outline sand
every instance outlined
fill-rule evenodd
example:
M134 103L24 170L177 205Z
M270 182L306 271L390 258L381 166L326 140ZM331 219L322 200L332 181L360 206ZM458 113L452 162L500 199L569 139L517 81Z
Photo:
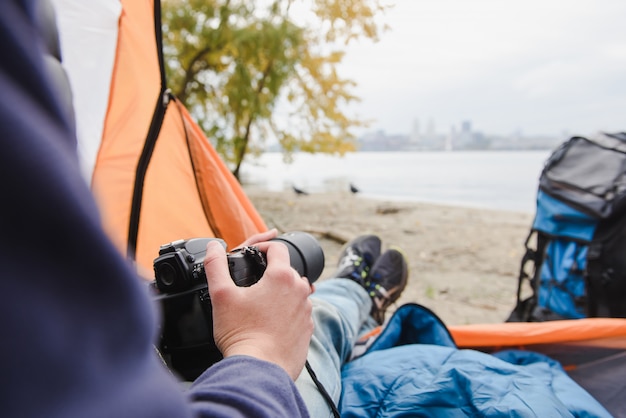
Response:
M308 232L317 237L325 253L326 265L320 280L333 276L343 243L361 234L372 233L381 237L384 247L399 246L406 255L410 270L408 286L394 308L405 303L418 303L431 309L448 325L479 323L496 323L505 321L515 304L518 274L525 242L532 220L533 214L466 208L420 203L395 202L367 199L357 194L334 192L297 196L292 192L273 192L247 187L246 192L269 227L275 227L282 232L298 230Z

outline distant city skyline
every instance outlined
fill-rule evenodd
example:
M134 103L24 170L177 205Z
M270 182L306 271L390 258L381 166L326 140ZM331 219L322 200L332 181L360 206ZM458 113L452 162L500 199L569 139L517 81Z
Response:
M409 134L416 119L425 127L432 118L438 131L447 132L453 125L460 131L462 120L471 120L475 130L500 135L522 132L526 135L590 134L600 130L615 131L626 129L622 112L626 107L626 33L623 29L623 18L626 14L626 2L614 0L529 0L522 3L498 0L397 0L395 8L380 19L392 28L382 34L380 43L365 42L349 45L339 74L358 83L353 92L363 100L351 106L348 111L373 123L357 134L380 130L393 134Z
M553 149L569 137L569 133L564 132L559 135L548 135L542 134L526 135L520 130L508 135L503 135L474 130L471 120L462 120L459 125L451 125L447 131L437 130L434 119L430 118L425 128L421 128L419 121L415 120L411 131L407 133L393 132L388 132L382 129L369 131L362 134L357 138L357 151L417 151L440 150L448 151L463 150L541 150Z
M451 135L475 132L491 135L504 136L508 137L513 136L517 137L530 136L568 136L574 133L566 129L556 133L548 132L527 132L522 128L513 129L509 132L505 133L499 132L491 132L488 130L477 128L472 119L462 119L448 125L440 124L434 116L424 120L417 118L413 119L411 124L403 129L399 129L389 130L381 128L371 128L363 129L359 136L366 135L376 132L383 132L393 135L406 135L410 136L421 135Z

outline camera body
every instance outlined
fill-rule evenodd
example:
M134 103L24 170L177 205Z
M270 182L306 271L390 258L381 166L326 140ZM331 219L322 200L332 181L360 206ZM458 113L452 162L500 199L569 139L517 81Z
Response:
M196 286L206 286L206 277L203 264L206 253L206 247L209 241L219 241L225 249L226 245L223 240L212 238L196 238L188 240L179 240L161 246L158 257L154 260L155 280L156 286L160 292L168 294L180 293ZM244 287L250 286L258 281L263 274L266 267L265 256L255 247L243 247L228 253L227 256L230 273L236 285Z
M158 257L154 260L155 281L151 283L157 294L156 299L160 302L163 314L159 350L169 368L176 372L186 380L194 380L212 364L220 360L222 356L215 344L212 331L212 307L207 284L204 263L208 241L217 240L226 248L224 241L213 238L195 238L187 240L178 240L161 246ZM284 243L288 248L291 266L302 276L307 278L312 284L321 274L324 267L324 255L321 247L315 238L305 232L290 232L271 240ZM251 286L261 279L267 266L265 255L257 247L249 246L236 249L226 254L230 273L236 285L245 287Z

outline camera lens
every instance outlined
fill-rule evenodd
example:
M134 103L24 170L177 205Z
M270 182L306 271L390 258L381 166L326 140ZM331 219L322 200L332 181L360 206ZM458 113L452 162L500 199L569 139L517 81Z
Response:
M315 238L309 234L304 232L297 231L284 234L271 241L282 241L287 247L289 252L291 265L300 275L306 277L312 283L318 279L323 271L325 264L323 249Z

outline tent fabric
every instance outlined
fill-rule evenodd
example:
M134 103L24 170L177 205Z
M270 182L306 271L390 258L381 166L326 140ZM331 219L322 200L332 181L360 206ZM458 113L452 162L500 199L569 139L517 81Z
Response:
M127 254L132 202L138 163L144 147L157 102L163 100L153 1L96 0L85 3L78 0L55 0L63 49L71 85L76 97L79 151L86 178L90 183L102 214L105 230L123 254ZM179 102L174 100L169 102L144 180L135 257L140 269L151 280L152 261L157 257L160 246L176 240L198 237L216 237L224 239L230 248L239 244L252 234L266 230L266 225L237 182L187 111Z
M508 323L486 324L474 324L455 326L449 326L450 331L459 347L509 347L568 342L601 340L618 342L624 340L623 346L626 350L626 319L616 318L583 318L585 319L549 321L538 323Z
M522 322L452 325L447 327L439 320L425 315L431 311L419 305L406 304L398 308L397 312L412 309L416 320L410 320L403 314L397 317L394 315L384 327L377 327L362 338L362 340L371 339L376 341L368 343L368 347L389 347L401 338L392 335L399 333L404 336L418 331L398 328L390 321L403 321L403 327L410 325L413 329L418 328L429 327L429 333L431 337L439 335L439 342L446 338L444 334L448 333L454 345L460 348L495 348L529 346L542 344L583 343L591 345L619 348L626 350L626 319L620 318L586 318L574 320L562 320L542 322ZM389 334L393 336L389 342L380 337ZM425 314L417 314L414 309L424 311ZM418 308L409 308L413 305Z
M78 150L82 170L86 181L90 184L101 140L109 100L110 86L116 54L119 21L122 9L119 0L51 0L56 12L64 67L68 75L72 91L77 134L79 139Z
M626 402L624 402L624 396L625 390L624 377L626 374L626 351L622 350L619 352L595 361L589 364L577 367L577 368L568 372L569 376L593 396L615 417L626 417Z
M187 111L179 101L169 104L146 178L144 192L137 250L137 260L146 263L152 262L160 245L174 240L195 237L218 237L224 239L230 248L239 244L250 235L266 229L264 222L238 183Z

